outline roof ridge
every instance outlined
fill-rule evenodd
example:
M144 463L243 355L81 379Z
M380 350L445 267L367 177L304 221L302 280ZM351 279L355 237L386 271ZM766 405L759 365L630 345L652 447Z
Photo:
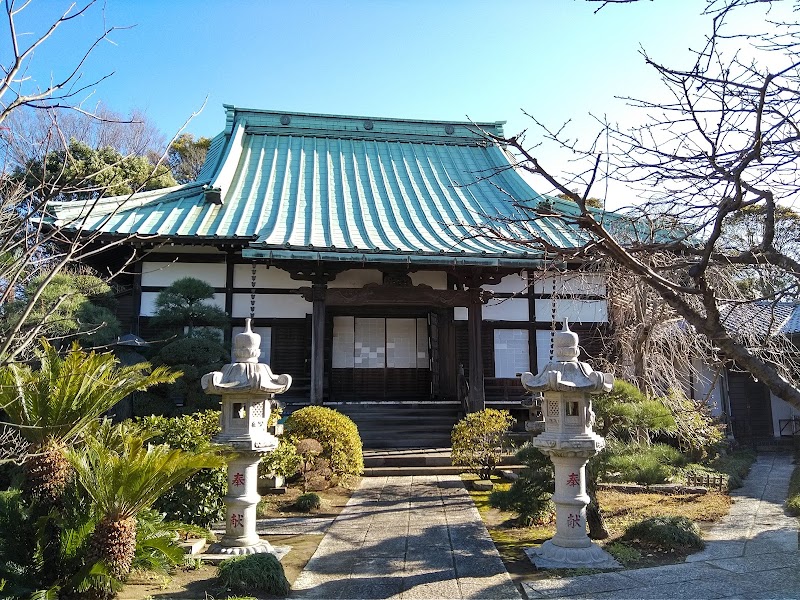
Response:
M328 119L335 120L366 119L374 121L399 123L422 124L426 125L433 124L445 125L449 124L454 125L485 126L499 127L507 123L507 121L474 121L469 119L463 120L441 119L417 119L394 117L324 113L290 111L271 109L260 109L243 107L227 104L222 105L228 111L234 111L240 113L252 113L266 115L307 117Z

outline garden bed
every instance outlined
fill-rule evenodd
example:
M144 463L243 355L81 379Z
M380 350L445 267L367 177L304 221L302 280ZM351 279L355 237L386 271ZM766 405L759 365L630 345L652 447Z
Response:
M119 594L119 600L207 598L224 599L228 594L218 589L216 577L218 567L191 560L191 566L177 569L173 574L160 576L147 573L134 573L128 583ZM264 495L258 509L258 518L301 517L315 518L336 517L346 504L358 482L355 481L352 488L336 487L315 492L320 496L322 505L320 510L308 514L295 511L292 505L302 492L299 487L289 487L285 495ZM273 546L289 546L292 550L280 560L290 584L294 582L316 550L324 535L318 534L299 535L263 535ZM257 595L253 598L271 598Z
M598 490L598 497L611 537L597 542L614 555L625 568L638 568L681 562L696 549L674 550L634 541L622 540L625 528L633 523L652 516L684 516L696 522L703 529L727 514L731 503L729 496L712 490L702 494L667 494L647 492L631 493L613 489ZM470 489L470 493L512 579L518 583L525 580L540 579L575 572L563 570L538 570L524 552L525 548L539 545L554 535L555 531L554 523L528 527L516 527L514 513L501 511L490 506L488 500L490 492L477 491ZM510 484L497 478L495 489L507 489ZM467 483L475 476L463 475Z

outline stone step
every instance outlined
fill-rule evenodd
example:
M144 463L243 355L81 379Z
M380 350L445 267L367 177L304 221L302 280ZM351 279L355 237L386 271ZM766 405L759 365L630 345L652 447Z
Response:
M452 427L460 418L460 403L420 402L343 402L341 403L326 403L327 406L345 414L357 424L364 448L403 448L449 446Z
M363 453L365 468L393 468L442 467L452 467L450 447L428 447L426 448L401 448L379 449L366 449ZM500 464L504 469L508 466L518 466L515 456L511 454L502 456Z
M374 467L365 468L364 473L364 477L383 477L390 476L394 477L416 475L459 475L463 470L463 468L449 465L441 465L437 466L396 466Z
M371 433L369 431L361 433L362 443L363 447L369 449L402 448L415 448L427 446L442 446L450 443L450 439L449 435L433 433L421 433L417 432L407 433L399 433L396 435L390 435L377 431Z
M397 448L382 450L367 450L363 451L365 467L378 467L401 466L413 467L430 466L451 466L450 448L446 447L434 447L418 448Z

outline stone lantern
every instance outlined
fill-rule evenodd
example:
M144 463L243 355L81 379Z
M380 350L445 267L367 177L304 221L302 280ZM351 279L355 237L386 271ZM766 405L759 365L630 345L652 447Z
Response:
M223 366L222 370L209 373L202 377L201 384L207 394L220 395L222 399L221 432L213 438L214 442L232 447L236 454L228 463L228 492L224 499L226 506L226 532L221 541L209 549L210 554L247 554L274 551L273 547L256 534L256 507L261 497L257 492L258 464L263 454L275 450L279 440L266 430L274 396L288 390L292 380L290 375L274 375L267 364L259 363L261 337L251 330L250 319L246 319L245 331L234 337L232 351L234 362Z
M570 331L566 319L562 331L554 333L554 357L539 374L525 373L521 376L521 383L529 391L543 393L542 406L545 431L533 439L533 445L549 456L554 465L555 489L553 500L556 507L556 535L539 548L530 550L532 561L540 568L574 568L578 567L601 568L620 567L611 556L590 540L586 532L586 507L589 501L586 491L585 463L605 446L605 439L593 432L594 417L590 395L610 391L613 384L613 375L594 371L588 364L579 361L578 335Z

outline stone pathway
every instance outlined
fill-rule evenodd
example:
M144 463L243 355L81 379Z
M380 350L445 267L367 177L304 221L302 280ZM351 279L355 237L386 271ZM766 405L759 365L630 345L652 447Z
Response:
M368 599L372 598L437 599L483 598L497 600L522 598L511 580L489 535L458 475L431 475L365 478L342 512L331 525L316 552L294 584L292 597L334 599Z
M528 598L659 599L711 599L715 598L760 599L787 599L800 598L800 552L798 548L798 520L785 515L783 508L793 467L791 455L766 454L759 457L742 487L732 493L734 500L731 512L706 535L707 548L701 552L691 556L682 564L573 577L555 578L523 583Z

